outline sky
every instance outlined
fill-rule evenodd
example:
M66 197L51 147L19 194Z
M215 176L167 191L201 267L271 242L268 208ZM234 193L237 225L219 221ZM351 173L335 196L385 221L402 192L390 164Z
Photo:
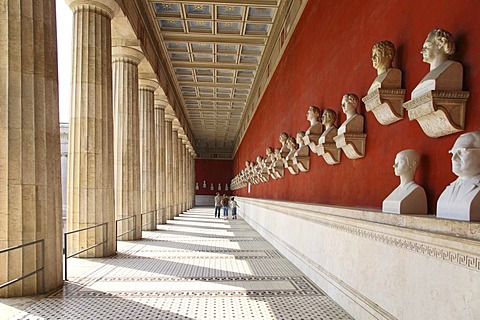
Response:
M57 24L57 38L59 85L59 116L60 122L69 122L70 108L71 82L72 56L73 14L69 7L66 5L65 0L56 0Z

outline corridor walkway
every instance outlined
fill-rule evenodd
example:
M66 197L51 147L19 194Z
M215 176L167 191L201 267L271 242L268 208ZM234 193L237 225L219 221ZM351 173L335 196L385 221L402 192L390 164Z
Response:
M141 241L119 242L117 256L105 259L69 259L69 280L61 290L41 298L0 299L0 311L10 305L9 316L3 319L218 319L353 319L329 298L255 231L243 219L232 220L214 219L212 208L195 208L159 227L157 231L143 233L144 237Z

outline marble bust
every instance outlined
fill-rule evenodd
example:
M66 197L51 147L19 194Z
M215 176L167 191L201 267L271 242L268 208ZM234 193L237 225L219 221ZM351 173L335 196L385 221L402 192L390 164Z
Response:
M411 98L414 99L432 90L455 91L461 91L463 83L463 66L459 63L449 59L455 52L455 45L449 32L442 29L433 29L428 35L424 43L421 53L423 57L423 61L430 64L430 70L411 93Z
M324 132L322 134L319 139L319 144L330 143L334 143L333 138L333 137L337 135L337 129L334 125L337 119L337 115L335 111L331 109L326 109L323 113L321 119L321 121L325 128Z
M295 139L293 137L289 137L286 142L286 145L289 151L289 152L285 159L288 161L291 161L297 149L297 147Z
M288 155L289 151L288 147L286 146L286 142L289 136L288 133L284 132L282 132L279 137L279 140L282 146L281 146L280 150L281 158L285 158Z
M315 106L310 106L308 110L306 115L307 119L310 123L310 127L306 130L306 135L313 134L321 134L322 130L322 125L321 127L320 119L321 113L319 108Z
M268 169L274 160L274 152L272 148L271 147L267 147L266 149L266 153L265 164Z
M376 89L382 88L383 89L397 89L401 87L401 82L402 74L400 70L392 67L392 63L396 52L394 44L388 40L384 40L377 43L373 46L372 51L372 62L373 66L377 71L377 76L369 88L368 93L370 93Z
M286 142L286 145L289 150L289 152L285 159L285 167L293 174L298 174L298 168L294 162L295 154L297 150L297 145L295 140L293 137L289 137Z
M338 129L338 135L346 133L363 133L364 124L364 120L363 116L357 113L357 109L359 104L359 100L357 96L352 93L348 93L343 96L342 101L342 110L346 115L346 119L341 125Z
M437 217L451 219L469 221L480 221L480 131L475 131L460 135L449 152L451 153L452 171L458 178L447 187L440 196L437 202Z
M305 131L298 131L296 137L296 143L298 144L298 148L296 151L294 156L296 157L301 156L309 156L309 150L308 146L305 145L303 137L304 139L305 135Z
M427 214L427 199L424 189L419 185L415 183L414 178L416 170L420 162L420 156L418 152L411 149L401 151L396 155L395 162L393 166L395 175L400 177L400 183L398 187L392 191L388 197L382 202L382 211L384 212L402 214Z
M315 106L310 106L308 110L306 115L307 119L310 123L310 127L305 131L305 135L303 139L305 144L311 148L314 152L320 134L322 133L322 125L320 121L321 112L319 108Z

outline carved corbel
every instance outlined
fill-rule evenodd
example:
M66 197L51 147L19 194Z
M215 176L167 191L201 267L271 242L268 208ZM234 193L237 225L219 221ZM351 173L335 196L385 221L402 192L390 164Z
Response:
M330 165L332 165L340 163L341 157L341 149L337 148L336 143L334 142L332 143L319 143L317 147L317 154L323 157L326 163Z
M297 166L299 171L303 172L307 172L309 171L310 161L310 157L308 156L298 156L293 158L293 164Z
M469 91L446 91L432 90L403 104L403 106L408 112L408 116L410 120L417 120L425 134L430 137L435 138L455 133L464 130L465 114L465 110L466 102L469 96Z
M363 158L365 155L366 133L343 133L338 135L333 138L336 144L336 148L341 148L345 154L349 159L356 159Z
M403 119L404 113L403 105L406 91L405 89L384 89L378 88L369 93L368 95L362 98L367 111L372 111L376 119L383 125L388 125Z

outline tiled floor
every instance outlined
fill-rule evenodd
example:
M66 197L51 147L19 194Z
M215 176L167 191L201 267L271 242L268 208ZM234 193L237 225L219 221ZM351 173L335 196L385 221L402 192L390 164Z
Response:
M0 300L0 312L10 304L9 319L215 319L352 319L348 314L328 297L246 223L243 219L232 220L214 219L212 208L195 208L159 227L157 231L145 232L142 241L118 242L118 256L106 259L69 259L69 280L61 290L41 298L7 299Z

